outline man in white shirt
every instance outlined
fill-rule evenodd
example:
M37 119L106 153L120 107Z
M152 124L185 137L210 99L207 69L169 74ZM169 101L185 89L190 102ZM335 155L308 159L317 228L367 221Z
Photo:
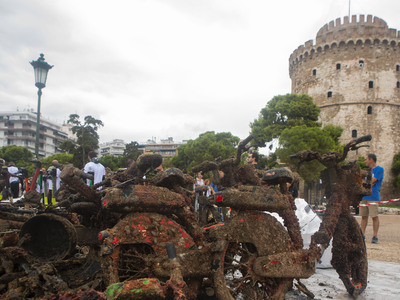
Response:
M60 187L61 180L60 177L61 170L60 169L53 166L51 166L48 170L47 184L48 196L49 199L52 199L52 203L54 206L55 202L55 194ZM53 160L53 165L54 163L58 164L58 160ZM53 188L54 184L55 182L55 188L54 186Z
M98 162L97 157L97 153L93 151L90 151L88 155L89 162L85 165L84 170L85 173L91 174L95 177L93 181L87 179L87 183L90 187L90 185L94 185L104 180L105 174L105 170L104 166L100 163ZM98 190L102 190L102 187L99 187Z
M14 162L9 162L8 171L10 176L9 179L10 187L13 198L18 198L19 196L19 179L17 176L17 175L19 171L17 167L15 166Z

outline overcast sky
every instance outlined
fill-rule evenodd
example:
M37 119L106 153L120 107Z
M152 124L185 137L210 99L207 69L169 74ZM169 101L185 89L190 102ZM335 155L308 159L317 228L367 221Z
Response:
M61 123L73 112L83 117L89 115L102 120L105 125L99 132L102 143L117 138L142 142L154 136L159 140L172 136L177 141L196 138L200 133L207 131L229 131L243 139L249 134L249 125L257 116L259 112L274 95L290 93L291 86L288 70L288 57L299 45L315 37L317 32L325 23L348 14L348 0L283 0L277 1L243 0L56 0L0 0L0 95L1 111L32 108L36 111L37 97L32 65L28 61L36 60L43 51L46 61L55 66L49 73L47 84L42 97L42 116ZM400 29L400 0L352 0L351 14L372 14L385 20L390 27Z

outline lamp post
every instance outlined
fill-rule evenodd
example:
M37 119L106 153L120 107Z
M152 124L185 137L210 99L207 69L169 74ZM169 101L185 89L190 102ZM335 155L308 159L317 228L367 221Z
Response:
M35 153L36 159L39 159L39 148L40 126L40 106L41 100L42 90L46 85L47 76L48 72L53 66L49 65L45 60L44 58L44 54L40 54L40 56L36 61L32 61L29 63L33 66L34 70L35 80L35 85L38 89L38 98L37 117L36 130Z

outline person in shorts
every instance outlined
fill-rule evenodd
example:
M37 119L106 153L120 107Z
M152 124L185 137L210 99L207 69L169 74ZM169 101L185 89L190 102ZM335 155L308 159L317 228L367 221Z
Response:
M372 243L378 243L378 231L379 227L378 208L377 202L381 200L379 194L383 179L384 175L384 169L376 164L377 158L375 154L368 154L366 157L366 163L372 170L372 178L371 182L372 186L372 194L368 196L364 196L362 199L361 204L375 204L373 205L360 207L360 216L362 216L361 225L361 229L365 237L365 232L368 221L368 217L371 217L373 222L373 234Z

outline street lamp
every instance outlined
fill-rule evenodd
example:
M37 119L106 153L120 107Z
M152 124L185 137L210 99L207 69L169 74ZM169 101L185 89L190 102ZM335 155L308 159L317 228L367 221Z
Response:
M37 117L36 132L35 153L36 159L39 159L39 148L40 126L40 107L42 91L41 91L46 85L47 76L48 72L53 66L49 65L45 60L44 58L44 54L40 54L40 56L36 61L32 61L29 63L33 66L34 70L35 80L35 85L38 89L38 98Z

